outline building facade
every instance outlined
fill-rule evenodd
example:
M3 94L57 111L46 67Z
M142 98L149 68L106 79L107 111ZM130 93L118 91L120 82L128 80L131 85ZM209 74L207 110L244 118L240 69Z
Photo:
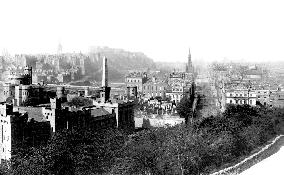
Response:
M168 87L167 83L161 82L148 82L144 84L143 85L143 94L146 98L157 97L162 97L164 99L166 96L166 91Z
M244 89L227 89L225 93L226 100L226 104L240 104L238 105L248 104L255 107L257 99L256 92L254 90Z
M145 72L133 72L129 74L125 77L125 81L126 87L137 86L137 88L138 92L143 93L143 84L145 84L146 83L148 79L147 77L147 73Z

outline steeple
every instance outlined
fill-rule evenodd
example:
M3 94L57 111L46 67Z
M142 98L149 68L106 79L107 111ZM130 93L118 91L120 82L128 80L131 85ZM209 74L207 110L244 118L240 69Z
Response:
M62 46L60 42L59 42L57 50L57 54L59 55L62 54Z
M193 68L192 69L192 65L191 56L190 49L189 47L188 61L187 66L187 70L186 70L189 74L191 72Z

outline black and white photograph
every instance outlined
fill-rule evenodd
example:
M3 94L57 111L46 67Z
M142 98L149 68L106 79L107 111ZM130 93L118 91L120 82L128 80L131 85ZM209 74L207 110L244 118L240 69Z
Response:
M284 147L284 1L277 0L86 0L0 0L0 175L283 175Z

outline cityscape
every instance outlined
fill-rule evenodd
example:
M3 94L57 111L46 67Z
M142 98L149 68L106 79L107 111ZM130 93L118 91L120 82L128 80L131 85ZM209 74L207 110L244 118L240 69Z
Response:
M82 2L66 2L37 4L35 1L22 4L29 12L23 14L27 23L23 25L23 32L26 27L34 33L25 32L32 41L27 41L24 34L8 33L9 25L0 33L3 39L0 43L1 52L0 57L0 174L6 175L23 174L48 175L78 175L91 174L113 175L117 174L136 175L204 175L239 174L243 175L260 174L281 174L281 162L283 158L284 130L284 56L276 41L281 40L282 32L275 31L278 35L273 42L261 43L252 39L253 33L242 32L247 16L255 20L247 31L259 28L262 9L268 8L272 11L263 21L276 26L280 17L273 12L279 10L276 6L262 3L253 11L260 16L249 16L254 3L245 5L245 1L235 5L221 1L216 3L207 2L220 10L210 9L206 15L199 18L190 15L208 6L193 2L180 4L169 2L158 3L108 2ZM220 43L210 45L214 37L208 37L213 30L220 38ZM38 12L39 18L47 18L38 20L39 28L32 25L36 15L29 11ZM272 26L268 33L261 29L264 40L271 41L268 36L272 33ZM246 15L235 16L236 7L243 9ZM236 24L243 24L241 28L230 27L230 20L236 20ZM44 24L60 24L57 31ZM184 11L189 4L197 8L191 12ZM46 8L54 8L54 14L46 15ZM217 23L209 30L205 24L211 24L210 19ZM15 5L7 2L2 4L10 9ZM230 19L225 23L225 15L220 12L227 12ZM111 10L109 14L103 15L101 10ZM190 18L195 25L182 21ZM204 26L195 26L200 21L204 21ZM72 37L83 39L71 42ZM51 48L48 37L53 38ZM228 9L220 8L220 4L225 5ZM35 33L38 29L46 34ZM94 19L95 26L88 23ZM52 35L59 36L55 42ZM239 37L242 43L235 44ZM225 33L223 27L233 35ZM71 35L65 28L70 27ZM140 8L148 9L148 14ZM196 40L194 33L201 38ZM74 9L79 13L74 16ZM14 22L14 15L9 17ZM165 7L158 9L162 3ZM43 35L40 40L37 35ZM210 11L214 17L210 18ZM228 42L228 35L232 41ZM95 5L97 10L92 11ZM216 29L222 30L219 34ZM21 45L22 40L27 42ZM265 45L268 49L262 49ZM274 17L275 21L270 21Z

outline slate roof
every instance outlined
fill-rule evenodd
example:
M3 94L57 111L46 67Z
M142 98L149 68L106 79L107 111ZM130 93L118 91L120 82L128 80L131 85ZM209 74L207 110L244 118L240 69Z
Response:
M28 113L28 117L29 119L34 118L35 121L41 122L43 120L44 116L42 113L42 108L40 107L14 107L14 111L19 111L21 113L26 112Z

